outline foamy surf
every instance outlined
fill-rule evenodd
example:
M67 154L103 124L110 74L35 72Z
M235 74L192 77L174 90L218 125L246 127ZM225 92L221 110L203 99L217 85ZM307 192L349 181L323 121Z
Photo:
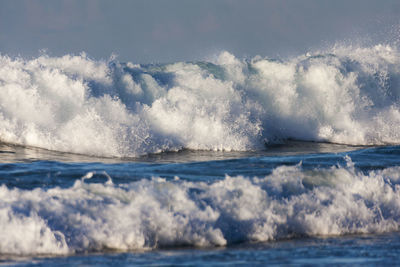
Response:
M400 56L396 47L379 45L371 47L338 47L322 52L316 52L286 60L280 61L257 57L249 60L239 60L226 51L209 62L179 62L171 64L137 65L130 63L121 63L113 59L106 61L89 59L86 55L55 57L44 55L34 59L12 58L5 55L0 56L0 141L67 152L101 156L132 157L165 151L176 151L181 149L238 151L257 150L268 144L288 139L329 142L356 145L400 144L399 69Z
M399 230L400 215L399 166L364 173L355 169L351 160L347 157L347 166L340 166L323 169L303 169L301 164L294 166L281 166L274 169L271 174L264 177L227 176L223 179L205 182L176 179L168 180L157 177L124 184L114 184L111 177L104 173L104 183L89 183L94 173L90 172L67 188L54 187L49 189L37 188L30 190L8 188L4 185L0 187L0 223L2 227L0 234L0 254L23 255L54 254L58 255L112 250L131 251L164 247L179 247L183 246L206 247L223 246L245 242L260 242L308 236L337 236L351 234L381 233Z

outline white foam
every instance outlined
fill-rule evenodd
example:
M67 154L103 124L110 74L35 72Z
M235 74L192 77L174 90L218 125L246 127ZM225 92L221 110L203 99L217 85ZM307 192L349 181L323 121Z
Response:
M85 55L56 57L42 56L30 60L0 56L0 141L40 147L55 150L105 156L132 156L182 148L216 150L249 150L262 148L263 143L290 138L302 140L323 141L357 145L386 144L400 144L400 110L398 105L400 80L400 55L395 47L378 45L371 47L336 47L328 51L311 53L284 61L278 61L257 57L250 61L242 61L225 51L212 63L188 63L180 62L167 65L141 66L130 63L124 64L114 61L95 61Z
M138 181L128 184L116 185L109 179L104 184L86 183L94 174L89 173L70 188L35 189L31 190L9 189L4 185L0 187L0 254L36 255L41 254L68 254L89 251L103 251L109 249L124 251L187 245L203 247L212 246L224 246L233 243L255 241L260 242L305 236L325 236L361 233L380 233L400 230L400 202L399 167L389 168L364 174L355 170L348 157L348 166L326 169L302 170L301 164L294 166L282 166L275 169L271 175L261 178L230 177L210 183L184 181L178 178L169 181L159 178Z

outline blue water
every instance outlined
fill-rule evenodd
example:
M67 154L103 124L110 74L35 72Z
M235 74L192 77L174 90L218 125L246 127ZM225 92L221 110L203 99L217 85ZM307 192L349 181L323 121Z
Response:
M239 59L225 50L209 62L183 62L143 65L117 61L113 56L108 61L91 59L86 54L52 57L45 54L29 59L0 56L0 259L2 264L35 265L245 265L309 265L314 264L395 265L399 246L400 202L400 53L396 44L377 44L367 47L335 45L331 48L281 60L265 58Z
M2 264L33 265L119 265L255 265L275 264L294 265L332 264L337 265L371 265L396 264L400 240L398 229L400 222L399 182L400 146L365 147L303 142L289 142L254 152L236 152L184 151L149 155L139 158L99 158L3 144L0 149L0 170L2 199L0 205L3 214L0 222L11 232L3 232L1 248L5 252L0 256ZM338 229L325 232L322 228L313 232L306 221L283 216L282 222L275 221L271 237L253 235L251 228L271 224L268 220L273 212L261 216L252 213L262 211L258 198L251 199L251 194L259 194L258 189L269 194L276 205L288 205L301 216L313 214L312 208L329 216L335 213L335 201L327 190L325 200L314 192L324 187L331 189L330 193L341 194L349 199L342 203L349 205L332 219L338 221ZM42 218L49 230L64 234L69 251L60 249L48 240L40 223ZM340 175L345 175L366 185L379 179L386 189L376 188L376 197L364 192L364 188L354 187L351 181L344 181ZM141 247L128 247L121 237L139 229L146 240ZM185 214L177 225L188 237L181 236L175 229L171 229L172 237L162 233L163 220L172 220L180 214ZM136 192L140 186L147 203L138 202L134 205L128 205L129 199L125 199L117 189ZM187 205L194 205L203 210L205 205L218 212L219 219L196 217ZM32 227L35 222L42 233L37 235L41 242L37 242L19 233L22 227ZM146 224L148 219L157 220L158 227L147 228L140 224L136 230L127 221L135 215L144 217L134 223ZM211 227L220 229L227 243L217 243L205 229ZM228 202L220 203L211 191L216 190L215 185L228 179L237 180L237 185L226 183L219 185L217 193ZM169 217L164 213L157 217L158 212L165 211L158 193L169 197ZM78 184L87 173L92 173L92 178L84 180L82 184L99 185L95 189ZM362 208L359 203L365 203L366 213L355 215L350 213ZM345 188L336 188L335 182L349 183L349 191ZM42 202L50 200L59 205L56 210ZM193 235L203 236L208 242L199 243ZM253 178L271 177L269 181L260 183ZM187 197L172 199L173 194L183 193ZM92 209L91 205L99 205L108 212ZM37 246L46 247L45 242L50 243L43 252L37 251ZM297 182L287 183L289 176L297 177ZM306 201L311 200L322 203L317 207ZM382 214L377 217L374 210L378 206ZM310 199L293 200L298 197L308 195ZM143 216L152 209L157 211L152 215ZM317 216L313 223L319 224L322 219ZM231 208L242 209L242 216ZM113 234L121 238L117 243L113 238ZM241 177L256 187L252 189ZM278 172L279 168L295 168ZM50 192L51 188L57 190L55 196ZM85 221L78 219L86 217L93 219ZM154 240L154 235L160 235L158 241ZM393 189L392 195L388 194L387 189ZM166 179L156 182L155 177ZM4 209L9 213L5 220ZM350 199L361 202L348 203ZM89 242L82 242L83 235ZM229 207L229 201L237 203ZM119 221L127 227L119 227ZM96 235L104 236L96 241ZM17 224L15 218L22 218ZM97 197L87 197L92 193ZM141 210L137 214L132 209ZM323 223L335 223L329 220ZM384 224L391 221L390 226Z
M68 257L21 259L11 262L23 266L46 266L50 265L67 266L97 265L102 266L130 266L135 265L158 266L187 266L212 265L220 266L243 265L261 266L270 265L331 265L335 266L374 265L398 265L398 251L400 247L400 240L398 232L384 235L339 237L335 238L307 238L296 240L272 242L263 244L254 244L215 249L165 249L149 252L113 253L106 253L99 255L79 255Z

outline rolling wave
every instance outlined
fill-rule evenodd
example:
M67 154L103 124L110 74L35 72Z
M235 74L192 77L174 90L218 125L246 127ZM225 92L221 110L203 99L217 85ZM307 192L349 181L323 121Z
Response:
M263 149L265 145L271 144L289 139L359 145L400 144L400 54L396 47L385 45L378 45L371 47L336 47L324 52L317 52L281 61L258 57L248 60L239 60L226 51L209 62L180 62L168 64L137 65L130 63L120 63L114 59L95 61L85 55L54 57L43 55L33 59L11 58L5 55L0 56L0 140L4 142L37 147L60 151L102 156L133 157L150 153L179 150L184 148L198 150L236 150L241 151Z
M192 246L202 247L223 246L244 242L259 242L308 236L332 236L361 233L378 233L398 231L400 219L399 166L363 173L355 169L351 160L347 156L347 166L323 169L305 170L300 165L276 167L270 175L260 178L230 177L209 183L180 180L177 176L173 181L160 178L146 179L126 184L114 184L109 176L106 183L88 183L94 173L89 173L67 188L56 187L49 189L37 188L29 190L0 186L0 223L2 227L0 249L0 254L27 255L52 254L67 254L113 250L126 251L169 247Z

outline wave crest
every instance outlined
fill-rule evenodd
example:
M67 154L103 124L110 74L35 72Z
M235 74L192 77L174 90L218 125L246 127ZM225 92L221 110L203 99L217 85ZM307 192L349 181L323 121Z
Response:
M262 178L229 177L210 183L184 181L177 178L168 181L162 178L145 179L127 184L114 185L109 177L106 183L89 183L85 180L93 176L91 172L69 188L36 189L32 190L9 189L4 185L0 187L0 222L3 228L1 232L0 254L17 254L21 255L44 254L62 254L110 250L139 250L163 247L190 246L222 246L242 242L261 242L306 236L319 236L342 235L360 233L378 233L398 231L400 219L399 167L389 168L364 174L355 170L348 158L348 167L333 167L329 169L302 170L301 165L277 167L269 176Z
M0 56L0 139L5 142L34 146L55 150L93 155L126 157L184 148L214 150L245 150L260 149L264 144L289 139L330 142L357 145L388 144L400 144L400 111L399 104L400 88L399 51L391 46L377 45L369 48L336 47L330 51L304 55L284 61L279 61L257 57L247 61L238 59L224 51L212 62L179 62L171 64L139 65L110 61L95 61L82 54L78 56L49 57L45 55L29 60Z

